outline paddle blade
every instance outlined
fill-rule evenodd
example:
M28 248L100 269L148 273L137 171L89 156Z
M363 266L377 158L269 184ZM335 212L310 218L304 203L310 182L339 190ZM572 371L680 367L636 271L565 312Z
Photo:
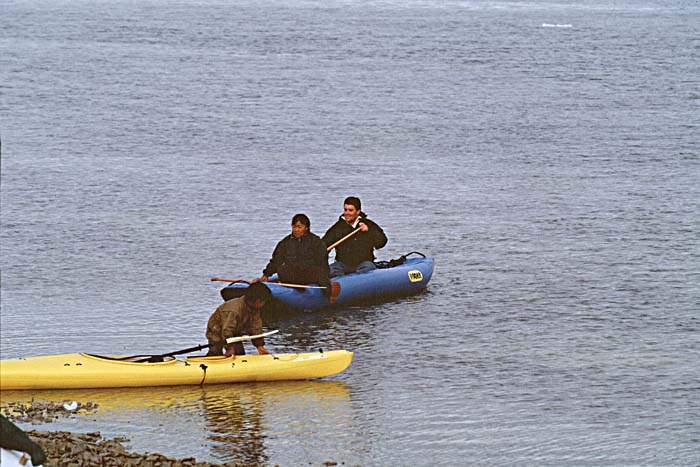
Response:
M271 335L275 334L279 332L279 330L275 330L267 332L260 334L251 336L247 335L235 337L227 338L226 341L228 343L240 342L248 340L252 340L254 339L267 337Z
M336 282L331 282L331 293L329 299L329 300L331 304L335 304L337 300L338 296L340 292L340 283Z

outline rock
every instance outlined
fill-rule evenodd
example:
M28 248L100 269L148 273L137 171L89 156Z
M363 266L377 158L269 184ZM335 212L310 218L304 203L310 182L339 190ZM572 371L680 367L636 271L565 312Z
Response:
M127 466L150 467L240 467L244 464L234 463L217 464L204 462L198 462L193 458L187 458L182 460L172 459L157 453L151 453L141 454L128 452L121 443L125 438L109 440L102 439L101 434L97 432L84 434L65 432L48 432L31 430L26 432L30 438L42 446L48 457L44 467L123 467Z
M16 402L11 402L6 405L3 404L3 410L6 417L15 422L29 423L34 424L50 423L60 417L72 416L73 414L80 415L84 415L97 409L98 405L91 402L84 404L74 401L63 401L59 403L52 402L36 401L32 399L29 403ZM66 409L64 405L71 409L71 410Z
M100 432L83 433L55 432L28 430L27 435L44 449L48 460L43 467L240 467L245 464L234 462L220 464L204 462L197 462L195 458L190 457L180 460L172 459L157 453L149 453L143 454L128 452L122 443L130 441L125 437L120 437L110 440L103 439ZM63 401L59 403L37 401L33 400L29 403L11 402L7 405L3 402L2 408L8 419L17 422L37 424L52 422L59 417L70 417L96 410L98 405L91 402L77 404L76 410L66 411L62 405L72 401ZM334 466L338 463L329 461L324 463L325 466Z

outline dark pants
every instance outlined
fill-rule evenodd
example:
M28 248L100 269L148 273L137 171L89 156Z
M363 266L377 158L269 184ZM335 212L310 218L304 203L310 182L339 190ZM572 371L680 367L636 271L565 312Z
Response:
M330 266L330 277L337 277L346 274L354 272L368 272L376 269L376 265L370 261L364 261L355 266L352 266L345 263L338 261L334 261Z
M206 355L209 356L218 356L223 355L225 343L219 342L213 342L209 341L209 349ZM245 355L245 350L242 342L233 342L234 350L236 355Z

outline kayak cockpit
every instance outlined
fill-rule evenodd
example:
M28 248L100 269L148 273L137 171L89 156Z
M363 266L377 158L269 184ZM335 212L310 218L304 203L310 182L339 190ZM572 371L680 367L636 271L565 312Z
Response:
M82 355L86 357L102 361L122 363L135 363L139 364L144 363L174 363L177 359L173 356L147 355L123 356L105 356L83 353Z

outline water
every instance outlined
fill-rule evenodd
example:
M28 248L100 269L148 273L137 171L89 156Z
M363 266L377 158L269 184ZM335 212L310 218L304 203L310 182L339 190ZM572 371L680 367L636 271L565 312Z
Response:
M340 215L344 196L361 196L364 209L391 237L380 260L417 250L435 258L436 270L427 292L410 298L301 315L270 324L281 331L267 346L277 352L343 347L357 352L349 371L324 381L215 387L35 393L34 397L98 401L99 412L42 426L128 437L130 448L201 460L266 465L320 465L330 460L349 465L601 465L700 466L700 166L697 135L700 124L700 7L691 1L548 2L474 1L286 1L254 2L5 0L0 11L0 107L2 146L2 301L0 350L3 358L65 352L134 353L175 350L201 343L207 318L221 300L212 276L257 277L296 212L306 212L319 235ZM4 393L3 401L32 396Z

